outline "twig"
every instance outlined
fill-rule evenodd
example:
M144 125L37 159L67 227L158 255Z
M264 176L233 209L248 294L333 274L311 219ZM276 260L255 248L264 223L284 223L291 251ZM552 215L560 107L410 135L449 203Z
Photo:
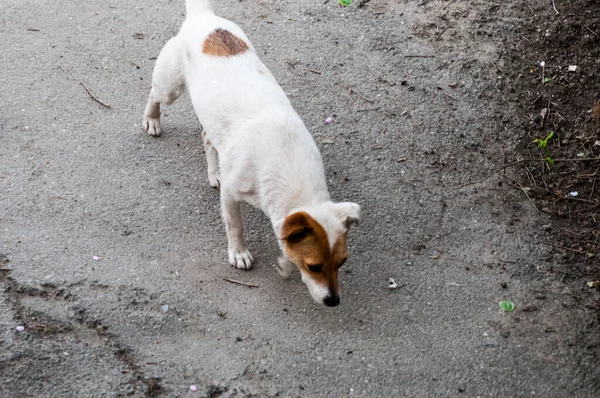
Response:
M576 201L594 204L596 205L600 204L600 202L592 200L565 196L564 197L560 196L557 195L557 197L565 200Z
M472 185L478 184L485 181L498 172L504 170L504 169L521 163L528 162L545 162L545 159L521 159L523 160L516 161L505 165L496 169L482 179L477 181L466 183L458 186L453 189L459 189L467 186ZM583 158L567 159L569 158L561 159L554 159L554 162L564 162L587 161L600 161L600 157L598 158Z
M456 101L460 101L458 99L446 93L443 93L444 95Z
M319 71L314 69L309 69L310 72L317 74L322 75L322 72Z
M28 28L25 30L29 31L34 32L40 32L40 29L34 28Z
M454 189L459 189L464 187L481 183L485 181L498 172L504 170L504 169L524 162L530 161L532 160L524 159L522 160L516 161L505 165L494 170L492 172L482 179L477 181L467 183L460 185Z
M404 55L405 58L433 58L436 56L432 55Z
M587 254L583 251L577 250L578 249L573 249L549 242L545 241L543 243L548 245L551 246L563 249L564 250L571 251L580 254Z
M92 94L89 88L82 82L80 82L81 84L85 89L90 97L97 102L103 106L110 109L111 108L110 104L105 103Z
M594 35L597 37L600 37L600 35L599 35L588 27L589 26L585 25L583 26Z
M58 66L63 72L68 73L68 71L60 65Z
M558 116L564 121L566 120L559 112L555 110L556 111L554 111L557 116Z
M540 211L535 204L529 195L520 183L517 183L518 188L524 193L530 202L537 212L539 215Z
M69 200L61 196L56 196L56 195L54 196L49 196L49 198L59 199L64 200Z
M441 10L443 11L448 7L454 2L454 0L450 0Z
M352 89L350 89L350 93L352 94L356 94L357 95L367 102L371 103L371 104L375 103L375 101L367 98L361 94L357 92Z
M600 161L600 157L598 158L583 158L565 159L554 159L554 162L560 162L579 161Z
M502 263L517 264L519 263L515 261L503 260L498 259L497 261Z
M556 12L557 16L559 14L558 10L556 8L555 4L555 0L552 0L553 7L555 12Z
M529 169L524 163L523 166L525 169L527 173L528 177L533 185L537 185L536 182L536 181L533 175Z
M254 284L248 283L243 282L227 278L223 278L224 280L232 283L241 285L249 287L259 287L259 286Z
M443 34L449 29L449 25L448 27L445 27L437 36L438 40L442 38Z
M9 268L0 268L0 271L5 271L10 272L8 271L13 271L13 269Z
M595 189L596 182L597 176L597 171L596 174L595 173L594 178L591 191L590 196L590 200L593 197Z

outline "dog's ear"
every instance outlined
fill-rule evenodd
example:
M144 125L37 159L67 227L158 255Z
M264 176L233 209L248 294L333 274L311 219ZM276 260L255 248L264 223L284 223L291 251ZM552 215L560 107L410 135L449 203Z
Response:
M296 212L286 217L284 221L281 230L281 239L293 244L302 241L308 234L312 233L312 228L311 228L308 216L305 212Z
M344 202L340 203L335 203L335 211L337 216L348 230L352 225L358 225L359 221L360 207L358 204L349 202Z

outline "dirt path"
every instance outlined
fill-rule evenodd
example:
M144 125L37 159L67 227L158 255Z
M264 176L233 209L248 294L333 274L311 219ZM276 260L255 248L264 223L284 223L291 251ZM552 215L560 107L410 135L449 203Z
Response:
M4 0L0 6L0 36L5 44L0 65L0 283L0 395L4 397L269 397L454 397L594 397L600 389L599 290L585 287L586 278L598 273L588 262L585 275L572 265L582 260L544 243L555 222L552 215L536 210L522 192L512 187L513 167L471 186L514 157L527 130L517 103L509 97L514 68L531 61L514 57L514 43L531 17L514 1L496 4L485 1L359 1L345 9L333 1L226 0L216 6L218 13L241 24L322 148L332 197L362 204L362 224L350 235L350 258L341 276L342 304L334 309L316 306L298 277L283 282L272 268L278 248L264 215L244 207L248 241L258 263L250 273L228 268L217 194L208 186L198 123L187 98L164 110L163 136L157 140L142 133L140 125L156 54L183 22L184 1L111 0L105 3L58 1L53 5ZM502 314L497 303L508 298L516 304L515 312ZM532 1L532 13L546 12L552 2ZM228 277L260 286L252 289L223 280ZM91 99L84 85L110 109ZM400 285L388 290L389 277Z

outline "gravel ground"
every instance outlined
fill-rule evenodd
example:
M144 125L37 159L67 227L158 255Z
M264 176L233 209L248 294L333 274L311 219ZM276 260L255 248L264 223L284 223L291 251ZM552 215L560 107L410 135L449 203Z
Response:
M507 185L500 172L475 185L514 153L524 132L518 108L502 94L509 82L507 46L528 20L515 0L496 5L488 1L359 1L344 9L334 1L223 0L216 5L217 13L238 23L247 33L321 147L333 199L355 201L363 206L361 225L349 234L349 259L341 274L341 305L332 309L315 304L298 276L283 282L272 268L279 249L265 216L247 206L243 208L248 243L257 263L249 273L227 266L225 235L219 213L218 195L208 184L199 126L187 97L163 111L163 135L156 139L143 133L140 126L156 54L184 21L184 2L128 0L97 2L3 0L0 6L0 35L4 44L0 62L0 334L0 395L4 397L447 397L596 397L600 389L598 313L599 290L586 288L584 279L550 272L571 260L544 243L543 229L554 222L551 215L537 212L522 193ZM498 302L509 298L517 306L513 313L501 313ZM225 277L259 285L257 289L229 283ZM387 289L391 277L400 287ZM87 94L85 87L109 109Z

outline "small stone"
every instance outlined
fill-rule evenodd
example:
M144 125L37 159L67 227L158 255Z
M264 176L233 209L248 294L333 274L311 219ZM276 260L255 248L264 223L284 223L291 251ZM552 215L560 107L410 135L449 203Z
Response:
M16 327L16 330L19 332L23 332L25 329L25 327L21 325L20 325Z
M162 305L161 308L162 311L166 313L169 309L169 305Z
M196 392L198 389L196 385L192 385L191 384L190 389L192 392Z

